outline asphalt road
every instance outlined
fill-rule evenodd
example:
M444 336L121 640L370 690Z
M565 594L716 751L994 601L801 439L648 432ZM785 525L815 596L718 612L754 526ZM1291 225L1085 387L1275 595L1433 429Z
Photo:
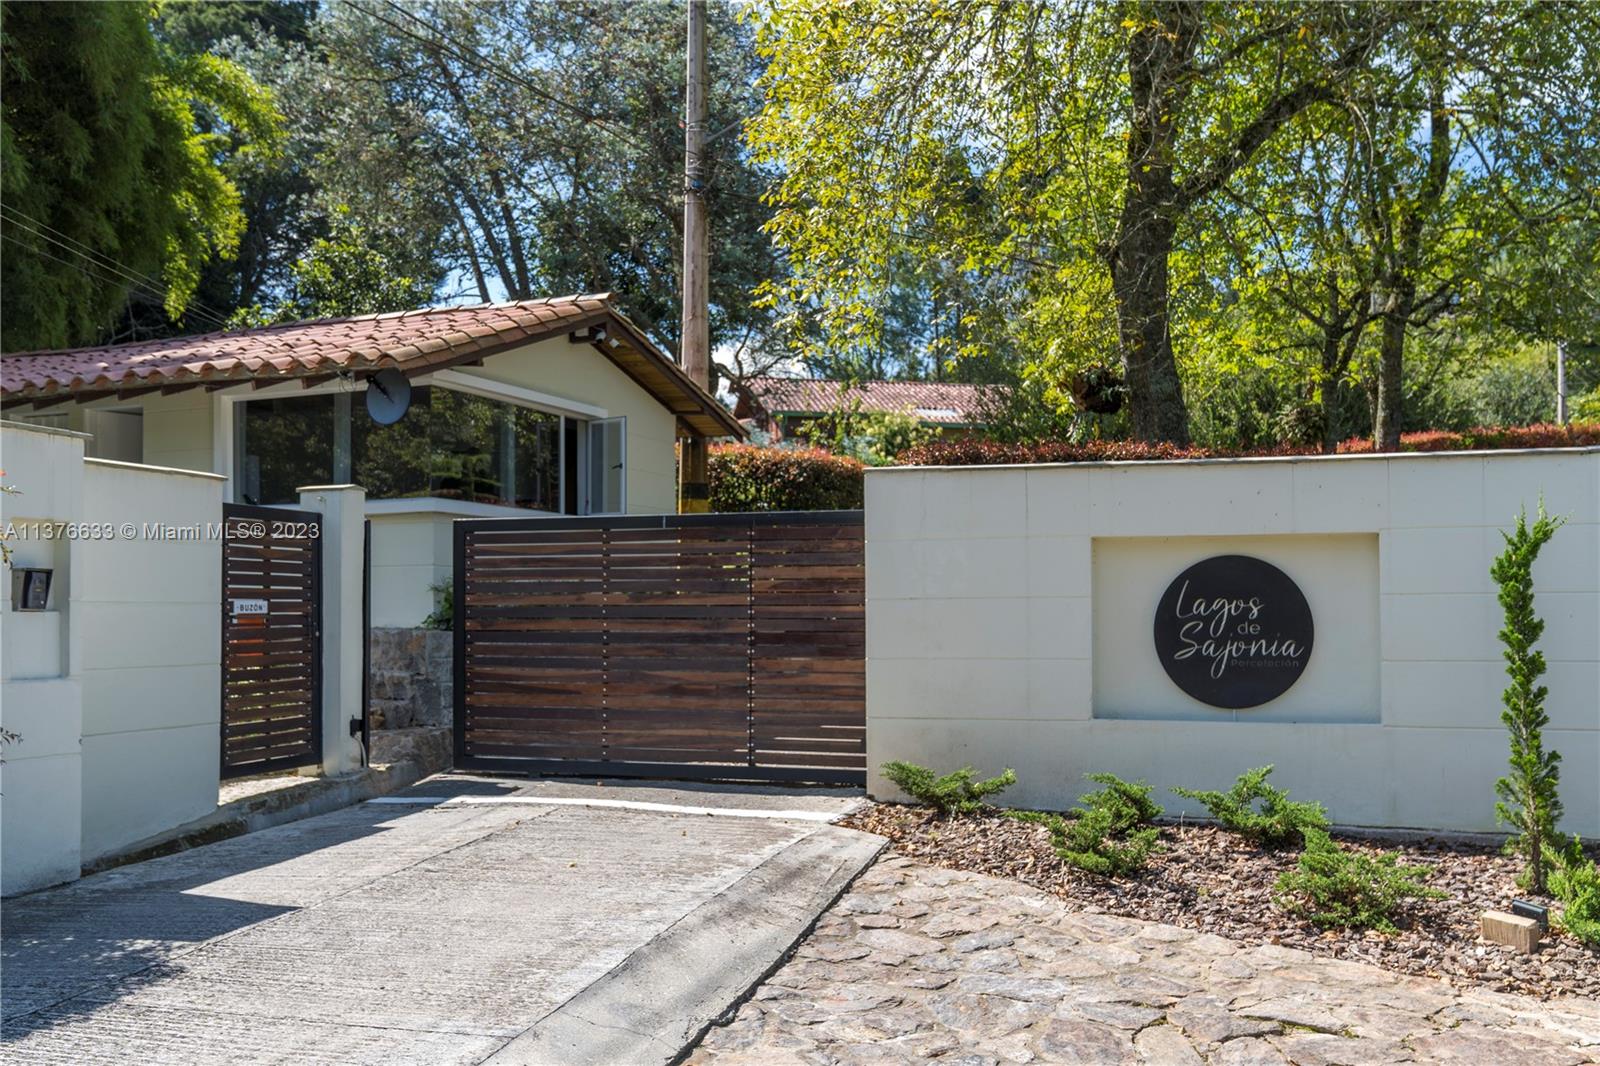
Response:
M819 821L853 801L836 793L433 780L417 786L420 797L470 796L468 803L370 803L108 872L4 904L1 983L7 1063L500 1063L666 1062L763 976L876 853L882 841ZM683 806L736 809L713 815L661 809Z

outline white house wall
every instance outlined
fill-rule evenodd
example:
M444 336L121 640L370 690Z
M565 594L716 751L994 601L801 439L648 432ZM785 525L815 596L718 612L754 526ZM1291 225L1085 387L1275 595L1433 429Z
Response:
M646 391L591 346L560 337L487 358L483 366L457 368L453 373L518 387L605 411L607 416L627 418L626 473L627 509L632 513L673 513L676 509L676 426L674 416ZM450 528L455 515L449 512L377 514L373 519L372 620L377 626L415 626L433 610L431 584L448 578L452 567ZM143 411L142 461L147 464L199 471L223 470L224 460L217 455L216 395L199 388L164 396L152 394L138 401Z
M1223 787L1247 767L1275 763L1274 780L1301 798L1321 800L1341 824L1493 831L1493 782L1506 769L1507 739L1498 715L1505 676L1496 634L1502 619L1487 569L1519 507L1539 503L1568 518L1534 569L1538 608L1548 625L1541 645L1549 661L1546 743L1560 750L1567 831L1600 834L1600 449L1541 452L1040 466L869 469L866 480L869 786L875 794L893 793L875 767L902 758L942 768L1016 769L1021 783L1004 797L1014 804L1064 809L1086 788L1083 773L1104 770L1163 786ZM1306 674L1282 697L1255 710L1221 711L1193 701L1165 678L1150 636L1156 597L1189 561L1229 552L1264 557L1291 573L1309 599L1319 635ZM1202 813L1196 805L1166 793L1168 812Z
M143 412L143 446L141 462L154 466L209 472L214 470L213 394L202 388L191 388L171 395L149 394L139 402Z
M460 368L462 373L567 398L605 410L610 417L627 416L627 504L629 513L671 513L676 511L675 416L590 344L575 344L563 337L545 340L520 350L486 359L482 367Z
M371 585L371 620L374 627L417 627L435 609L435 597L430 587L449 579L452 572L452 526L454 519L450 514L426 513L379 515L371 517L372 580Z
M218 523L222 512L222 478L213 475L90 460L83 463L85 523L133 524L141 529L139 537L81 541L74 545L73 637L71 654L83 693L83 855L85 862L210 812L216 807L219 771L221 539L214 537L164 540L146 534L146 523L185 528Z

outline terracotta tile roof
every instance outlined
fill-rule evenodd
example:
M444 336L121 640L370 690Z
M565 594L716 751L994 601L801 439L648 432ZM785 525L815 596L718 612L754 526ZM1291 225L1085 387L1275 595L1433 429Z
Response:
M392 365L414 374L479 359L554 336L605 325L611 341L595 346L696 430L710 435L743 434L735 419L609 303L609 294L591 294L298 322L267 327L97 347L7 354L0 358L0 396L8 403L71 396L86 399L141 391L327 376L342 371L367 372Z
M948 425L971 425L983 422L985 387L967 384L903 381L873 381L853 383L824 379L804 379L773 377L753 377L746 380L736 414L749 418L752 405L770 414L817 414L832 411L859 397L861 410L912 413L924 422Z

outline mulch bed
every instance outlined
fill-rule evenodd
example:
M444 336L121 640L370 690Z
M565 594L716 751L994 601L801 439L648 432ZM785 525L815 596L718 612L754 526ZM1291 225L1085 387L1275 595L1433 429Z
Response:
M845 826L889 837L897 853L933 864L1017 880L1082 905L1084 910L1156 921L1212 933L1247 943L1269 942L1338 958L1369 962L1394 971L1544 998L1565 995L1600 996L1600 952L1553 928L1534 955L1525 955L1478 939L1480 914L1485 909L1508 910L1512 898L1529 898L1516 887L1517 862L1488 847L1431 840L1379 846L1370 841L1334 834L1341 844L1364 851L1397 850L1403 863L1433 868L1427 884L1448 894L1444 899L1407 901L1396 936L1356 931L1326 931L1287 913L1273 903L1272 890L1279 873L1295 866L1298 850L1268 851L1212 826L1162 826L1162 848L1140 878L1110 881L1069 867L1054 854L1045 828L988 812L942 820L927 808L873 803L842 821Z

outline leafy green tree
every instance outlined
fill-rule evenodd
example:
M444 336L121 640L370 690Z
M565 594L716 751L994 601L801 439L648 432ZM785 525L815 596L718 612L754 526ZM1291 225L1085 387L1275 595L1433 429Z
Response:
M3 202L5 253L0 279L5 301L0 343L8 351L94 341L136 289L152 294L170 317L180 316L193 298L206 260L236 248L243 225L239 191L217 162L226 150L267 155L277 148L280 127L270 96L236 65L215 55L181 55L153 36L151 6L143 3L40 4L7 2L0 9L4 50L0 113L0 198Z
M398 267L382 250L374 246L365 228L352 220L346 210L336 213L329 235L313 240L304 257L293 266L286 300L269 311L258 304L236 313L229 325L238 328L303 319L330 318L408 310L424 305L434 291L430 283L399 273Z
M1510 683L1504 692L1502 718L1510 737L1510 774L1496 781L1496 817L1515 829L1506 849L1524 857L1524 879L1531 891L1543 894L1553 861L1564 843L1556 834L1563 807L1558 797L1560 753L1543 747L1542 730L1550 721L1543 705L1549 690L1537 681L1545 671L1545 655L1534 647L1544 631L1544 622L1535 614L1532 569L1540 551L1565 520L1547 515L1541 501L1535 521L1529 526L1525 510L1519 513L1511 533L1501 532L1507 547L1495 560L1490 573L1499 587L1498 598L1504 612L1504 624L1500 632Z
M842 337L873 333L879 292L891 281L886 269L901 254L957 260L965 272L1007 279L1018 327L1069 365L1103 360L1108 349L1118 353L1126 376L1133 433L1145 439L1187 440L1187 414L1171 339L1171 263L1183 226L1296 115L1331 101L1395 23L1392 11L1380 6L1272 4L1210 8L1194 3L996 3L974 0L931 6L884 2L843 6L819 0L793 0L768 7L758 41L768 65L765 108L750 128L760 158L782 166L771 230L794 264L793 299L825 299L830 331Z
M292 117L313 115L323 131L312 170L321 209L343 203L403 273L428 278L430 262L464 295L485 301L579 291L608 291L653 336L675 349L679 326L683 165L682 96L684 34L681 5L659 1L631 4L544 3L520 5L402 4L381 2L330 6L314 24L311 37L327 58L321 71L291 71L279 93ZM746 342L765 333L771 314L750 304L749 291L778 269L775 252L762 234L764 176L752 165L738 129L756 101L751 32L724 2L710 5L710 72L707 176L712 248L711 315L713 346Z
M269 154L240 150L249 146L235 131L219 130L230 141L219 166L238 189L244 224L238 245L231 254L215 254L204 266L192 305L177 324L143 306L136 293L128 312L129 332L153 335L202 331L214 328L214 320L259 303L281 300L288 287L293 267L328 229L327 212L319 207L311 171L322 132L285 112L283 150ZM163 0L155 26L156 36L182 56L214 54L237 63L260 83L277 85L322 68L325 62L310 40L318 4L313 0Z

